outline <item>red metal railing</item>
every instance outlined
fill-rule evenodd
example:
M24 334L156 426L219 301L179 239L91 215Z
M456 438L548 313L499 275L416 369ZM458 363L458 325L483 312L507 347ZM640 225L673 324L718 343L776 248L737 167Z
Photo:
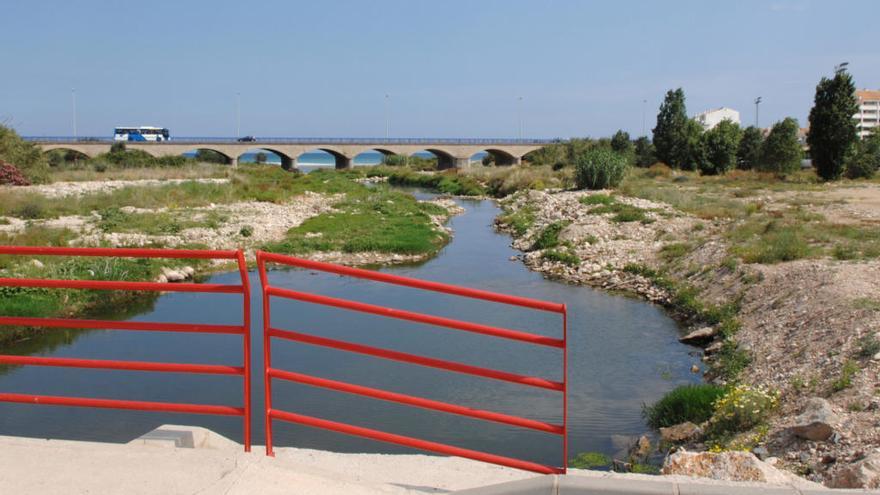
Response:
M64 358L8 355L0 355L0 364L160 372L241 376L243 380L243 407L197 404L159 402L0 393L0 402L8 402L185 413L237 416L243 417L245 451L251 451L251 414L250 303L250 290L245 260L242 251L213 251L156 249L88 248L32 247L0 246L0 255L65 256L206 259L233 260L238 264L241 285L185 283L136 282L118 281L0 278L0 286L137 291L217 293L241 294L243 298L243 320L241 325L226 325L159 322L132 322L120 321L0 316L0 326L17 326L134 331L152 331L242 335L243 365L237 366Z
M265 407L266 455L273 455L272 434L272 421L276 419L414 448L548 474L565 473L567 466L568 449L567 434L567 314L566 305L461 287L257 251L257 263L262 287ZM438 326L531 344L559 348L562 352L563 378L561 382L459 363L311 335L273 327L271 322L270 297L277 297ZM482 410L394 392L273 368L271 364L271 338L276 338L396 361L557 391L563 395L562 425L490 411ZM272 379L279 379L340 392L352 394L560 435L563 447L561 468L347 424L275 409L272 405ZM266 263L275 263L424 290L562 314L562 338L558 339L514 330L407 311L271 286L268 281Z

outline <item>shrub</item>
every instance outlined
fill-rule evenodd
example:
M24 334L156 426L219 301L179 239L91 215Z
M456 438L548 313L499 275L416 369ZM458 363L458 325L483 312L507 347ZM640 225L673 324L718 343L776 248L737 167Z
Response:
M568 223L563 222L554 222L543 229L535 240L532 246L533 251L555 247L559 245L559 234Z
M243 237L247 238L252 236L253 234L253 227L249 226L250 225L245 225L240 228L239 234Z
M672 174L672 168L665 164L661 162L657 162L650 166L647 170L646 175L651 178L663 177L666 178L670 177Z
M725 436L733 433L745 431L764 422L769 414L778 406L779 400L778 393L767 390L763 388L744 385L736 385L728 390L714 402L714 413L709 421L707 432L711 435L717 437Z
M592 469L611 466L612 460L608 455L598 452L584 452L569 460L569 466L578 469Z
M880 351L880 340L877 339L874 334L869 334L859 339L859 348L858 355L859 357L868 358L872 357Z
M832 390L836 393L852 386L852 379L859 370L859 366L855 361L847 360L842 367L840 375L837 379L832 382Z
M570 250L564 250L550 249L543 252L541 256L543 260L558 262L570 266L576 266L580 264L581 260L575 253Z
M30 185L30 181L26 178L18 168L11 164L0 162L0 185L25 186Z
M773 126L762 146L759 170L784 175L793 173L800 169L800 165L803 153L797 138L798 124L794 118L787 118Z
M668 427L688 421L699 424L709 419L713 415L715 401L724 394L724 389L712 384L681 385L669 392L653 405L643 407L643 414L649 426L653 428Z
M26 220L30 220L42 218L45 214L45 210L41 203L31 201L23 204L14 210L13 215Z
M49 170L48 159L36 145L22 140L15 131L8 127L0 125L0 162L5 162L13 164L30 183L44 183L49 182Z
M729 120L724 120L702 135L703 156L699 164L700 171L704 174L709 175L723 174L735 167L738 148L742 134L738 125Z
M126 152L126 146L125 142L121 141L116 141L111 145L110 152L112 154L121 154Z
M587 151L577 156L575 163L575 181L578 188L599 189L613 188L619 185L623 178L627 169L627 162L626 158L612 151L606 149L596 148Z
M586 205L610 205L615 203L615 199L611 196L604 194L593 194L584 196L579 199L579 203Z

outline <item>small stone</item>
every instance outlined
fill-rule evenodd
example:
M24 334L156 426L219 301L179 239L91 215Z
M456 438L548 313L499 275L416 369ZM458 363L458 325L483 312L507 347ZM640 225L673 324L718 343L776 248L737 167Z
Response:
M161 274L157 277L156 282L161 283L167 283L168 281L167 277L163 274Z
M685 344L698 346L703 345L713 340L717 332L714 327L704 327L699 329L695 330L680 338L679 339L680 342Z
M752 449L752 453L757 457L762 460L764 460L769 456L769 452L766 448L762 446L759 446Z
M632 448L630 452L633 457L640 458L646 458L650 454L651 450L651 443L650 439L646 435L642 435L637 442Z
M808 400L802 414L795 419L796 425L790 428L791 433L801 438L816 441L824 441L830 438L834 431L831 424L837 422L837 417L833 412L830 404L827 400L817 397Z
M830 481L829 487L834 488L862 488L873 489L880 488L880 454L873 454L865 458L850 465L838 472Z
M664 442L678 443L687 441L702 434L701 428L692 422L685 422L679 424L667 427L661 427L659 430L661 438Z
M187 277L191 277L194 275L195 271L193 267L189 266L184 266L181 270Z
M880 361L880 352L879 352L875 354L874 354L872 358L872 359L876 361Z
M699 373L700 369L698 365L694 364L691 368L690 371L693 373Z
M36 259L34 259L30 262L34 267L39 268L44 268L44 264L40 261Z

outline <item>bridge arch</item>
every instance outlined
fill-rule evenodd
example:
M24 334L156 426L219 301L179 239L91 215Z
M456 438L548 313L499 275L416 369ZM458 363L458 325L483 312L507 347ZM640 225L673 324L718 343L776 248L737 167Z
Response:
M184 151L180 154L191 155L197 160L212 163L221 163L233 165L237 164L237 156L233 156L220 150L209 147L199 147Z
M58 145L43 145L42 150L44 154L56 151L61 152L72 152L87 158L94 158L97 154L85 148L77 146L74 144L60 144Z
M456 158L451 152L438 148L430 147L409 154L410 157L419 157L424 158L424 153L429 153L435 157L436 161L436 169L442 170L454 168L456 164Z
M333 158L334 164L336 169L346 169L351 167L352 161L351 157L336 149L329 147L320 147L305 151L297 156L297 163L300 163L303 156L309 153L313 153L322 152L331 155Z
M256 153L267 152L276 155L280 158L280 166L285 170L290 170L294 168L294 157L274 147L253 147L239 153L236 159L239 163L243 155L250 153Z
M352 166L359 165L380 165L386 163L386 160L392 157L397 157L404 158L398 153L390 149L383 147L378 147L374 148L366 148L355 151L352 155ZM382 156L379 162L375 162L374 158L366 155L370 153L378 153Z
M520 160L519 158L508 152L503 150L493 148L489 148L477 152L470 156L470 162L479 162L486 166L494 165L495 166L509 166L517 164Z

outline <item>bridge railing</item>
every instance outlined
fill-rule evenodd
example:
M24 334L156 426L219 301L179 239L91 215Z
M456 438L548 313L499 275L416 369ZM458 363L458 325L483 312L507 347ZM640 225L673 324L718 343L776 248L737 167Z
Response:
M546 474L566 472L567 463L567 310L564 304L543 301L438 283L257 251L257 262L263 297L263 328L266 452L273 456L272 421L279 420L443 454L457 456ZM540 346L547 346L561 350L562 381L558 381L497 370L322 337L275 327L272 323L269 300L274 297L321 305L385 317L432 325ZM562 394L562 425L454 404L280 369L272 366L271 355L272 339L279 339L378 358L554 391ZM561 467L548 466L532 462L454 446L277 409L272 406L272 381L277 379L376 399L554 434L562 437L562 452ZM386 307L272 286L268 281L267 262L411 288L560 314L562 318L562 338L554 338L541 335Z
M0 316L0 327L16 326L71 329L95 329L119 331L180 332L207 334L228 334L242 336L242 365L189 364L122 360L106 360L10 355L0 355L0 364L5 365L58 367L240 376L243 380L243 403L241 407L218 405L38 395L15 393L0 393L0 402L69 406L234 416L242 416L245 451L251 451L251 414L250 303L250 289L243 251L221 251L109 248L76 248L0 246L0 254L8 255L44 256L161 258L230 260L238 264L241 284L168 283L97 280L73 280L18 278L0 278L0 287L24 287L28 288L210 293L242 294L242 324L231 325L160 322L144 322L31 317Z
M180 144L242 144L257 148L263 144L326 145L330 144L341 145L544 145L561 141L557 139L478 138L357 138L285 137L262 137L254 141L241 141L233 137L173 137L168 141L155 142L147 141L139 141L131 143L141 145L145 144L158 146ZM31 136L24 136L24 140L41 143L114 143L113 137Z

